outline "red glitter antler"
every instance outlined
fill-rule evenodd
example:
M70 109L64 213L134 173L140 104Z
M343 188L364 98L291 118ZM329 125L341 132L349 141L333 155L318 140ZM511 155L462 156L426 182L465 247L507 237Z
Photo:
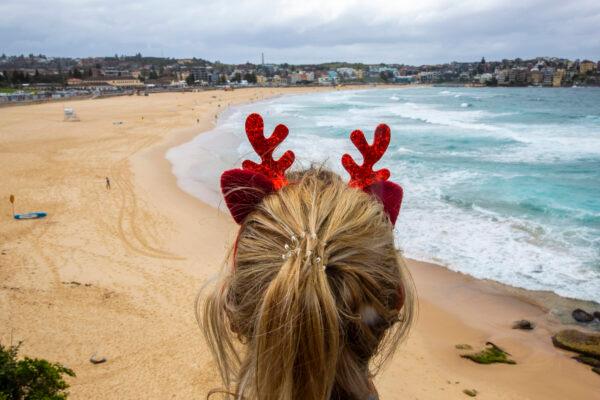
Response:
M379 161L387 149L390 141L390 128L385 124L379 124L375 131L373 145L369 145L365 138L364 133L360 130L353 131L350 136L351 140L363 156L363 163L360 167L349 154L344 154L342 158L342 164L351 176L349 186L363 189L372 184L379 181L386 181L390 175L389 169L382 169L374 172L373 168L374 164Z
M261 158L260 165L247 159L242 164L242 169L233 169L225 171L221 176L221 188L224 198L233 218L238 224L242 224L248 215L252 213L265 197L287 184L285 172L292 164L295 157L293 152L288 149L278 161L273 160L273 151L288 136L288 128L283 125L277 125L273 133L269 138L265 138L263 118L258 114L254 113L247 117L245 127L246 133L251 144Z
M245 125L246 133L251 144L255 151L261 158L261 163L258 164L250 160L243 161L242 166L243 169L262 174L272 180L275 189L279 189L287 184L287 180L285 176L285 172L292 164L295 158L294 153L290 150L286 151L280 159L276 161L273 158L273 152L277 146L283 142L288 134L288 128L284 125L280 124L276 126L272 134L269 138L265 138L264 133L264 123L262 117L256 113L248 115Z
M386 124L379 124L375 131L373 144L369 145L362 131L358 130L353 131L350 136L351 140L361 153L363 157L363 163L360 167L349 154L344 154L342 158L342 163L344 167L349 173L351 178L348 186L360 189L376 197L382 204L385 211L388 215L391 223L394 225L398 217L403 197L403 191L402 187L393 182L387 181L390 176L390 171L386 168L374 172L373 167L382 157L389 145L391 136L390 129Z

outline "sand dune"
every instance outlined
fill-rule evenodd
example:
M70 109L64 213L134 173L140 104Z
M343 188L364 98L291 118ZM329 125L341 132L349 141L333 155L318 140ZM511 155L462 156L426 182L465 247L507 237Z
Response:
M72 399L204 398L207 391L219 384L213 364L202 341L192 308L199 287L219 270L236 229L230 218L179 190L164 155L166 150L213 126L216 114L227 106L280 94L295 93L301 89L247 89L230 92L217 91L128 97L0 108L0 197L15 193L17 211L47 211L48 218L36 221L13 221L9 201L0 201L0 340L4 343L23 340L23 353L59 361L74 369L78 377L70 380ZM410 337L377 381L382 399L465 399L464 388L476 388L481 399L600 399L600 378L564 353L553 348L549 336L559 325L542 309L521 300L493 284L482 282L427 264L410 263L420 297L420 317ZM460 358L454 345L461 342L481 347L489 339L508 349L519 364L482 366ZM527 317L540 324L533 333L510 330L511 321ZM63 122L62 107L74 107L81 122ZM108 359L107 363L93 366L87 359L95 353ZM105 188L105 176L111 179L111 190Z

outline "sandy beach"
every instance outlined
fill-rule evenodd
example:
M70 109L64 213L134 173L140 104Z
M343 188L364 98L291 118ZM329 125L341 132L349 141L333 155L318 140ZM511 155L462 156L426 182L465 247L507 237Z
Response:
M209 389L219 387L218 377L195 320L194 301L201 285L219 271L237 228L230 217L179 190L164 152L214 126L217 114L228 106L275 96L329 88L255 88L224 92L170 93L0 108L0 341L5 344L23 341L22 354L61 362L76 371L77 377L69 380L72 399L204 399ZM600 399L600 378L589 369L570 358L573 354L553 348L550 336L562 328L555 315L535 303L536 294L521 295L493 282L480 281L429 263L409 262L419 297L419 316L412 332L376 381L382 399L465 399L464 389L476 389L480 399ZM455 345L466 343L480 350L488 340L508 350L517 365L479 365L460 357ZM48 211L48 218L35 221L13 221L8 195L16 195L16 212ZM526 318L538 324L534 331L511 330L512 321ZM74 107L80 122L63 122L63 107ZM108 358L106 364L92 365L88 359L93 355ZM111 187L107 190L105 178L110 178Z

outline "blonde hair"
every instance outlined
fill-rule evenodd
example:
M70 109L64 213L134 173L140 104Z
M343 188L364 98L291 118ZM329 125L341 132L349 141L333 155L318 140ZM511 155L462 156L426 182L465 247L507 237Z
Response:
M403 259L394 246L393 228L381 204L371 196L350 187L334 173L315 168L288 175L290 184L264 198L260 205L243 221L233 254L232 269L221 278L214 289L197 303L198 319L221 374L226 393L240 399L287 400L366 399L375 392L370 380L408 331L414 314L414 289Z

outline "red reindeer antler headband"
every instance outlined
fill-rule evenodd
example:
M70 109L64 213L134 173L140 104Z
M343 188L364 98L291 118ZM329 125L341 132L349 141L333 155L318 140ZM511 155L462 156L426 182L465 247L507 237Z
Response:
M249 160L245 160L242 164L242 169L233 169L224 172L221 177L221 188L227 205L235 221L239 224L255 209L265 196L289 184L284 173L292 164L295 158L294 153L290 150L286 151L279 160L273 160L273 151L284 141L288 134L288 129L284 124L277 125L269 139L264 136L264 125L262 117L254 112L247 117L245 127L248 138L252 146L261 158L261 163L257 164ZM390 128L384 124L380 124L375 132L373 145L369 145L362 131L356 130L351 133L351 140L361 153L363 157L363 164L359 166L348 153L342 156L342 164L351 176L349 186L360 189L375 196L383 205L392 223L395 224L401 206L403 191L400 186L387 180L391 173L386 169L374 171L373 166L384 154L390 142Z

